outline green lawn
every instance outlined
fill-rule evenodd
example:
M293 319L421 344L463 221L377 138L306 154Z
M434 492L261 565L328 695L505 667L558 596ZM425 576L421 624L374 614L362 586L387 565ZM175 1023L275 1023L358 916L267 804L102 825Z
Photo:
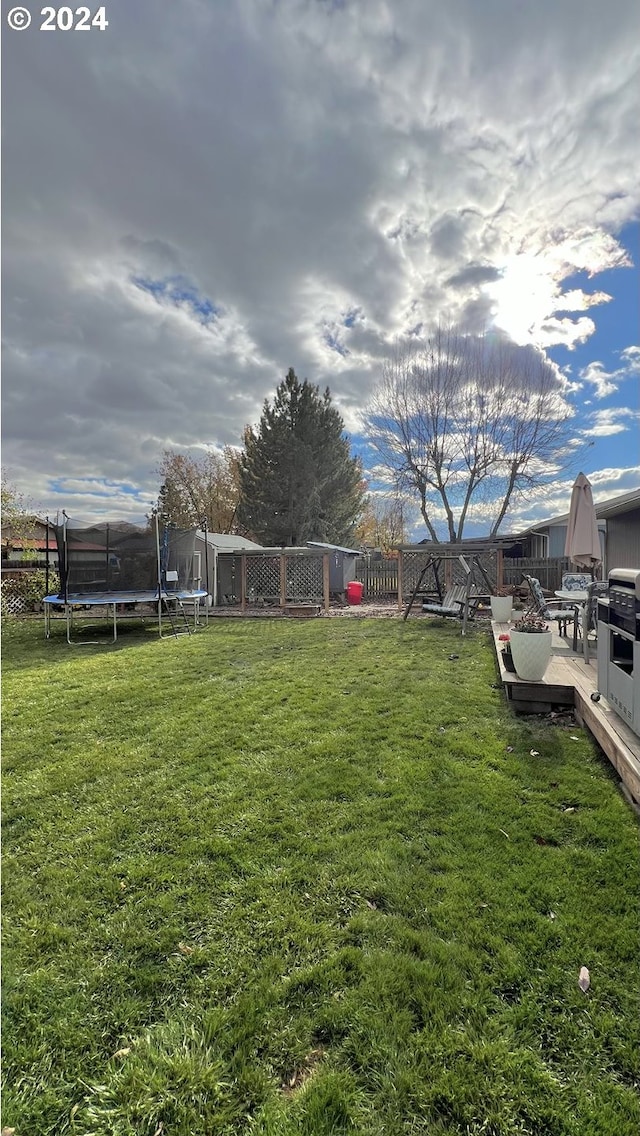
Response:
M18 1136L160 1136L385 1134L638 1136L640 869L637 822L606 763L583 731L514 719L497 688L493 651L481 630L461 640L457 626L420 621L320 619L315 621L219 620L194 637L160 641L151 634L124 632L118 647L68 648L61 638L45 643L40 625L4 624L4 1123ZM592 974L587 994L577 987L582 965Z

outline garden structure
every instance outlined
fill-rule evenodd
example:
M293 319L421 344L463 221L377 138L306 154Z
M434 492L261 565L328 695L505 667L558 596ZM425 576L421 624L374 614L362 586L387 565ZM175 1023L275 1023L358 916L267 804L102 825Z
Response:
M72 520L64 514L63 524L55 526L60 576L60 593L45 597L45 636L50 637L52 612L62 611L66 622L67 642L72 643L71 633L74 617L91 612L94 616L105 610L112 620L114 642L117 638L117 619L152 616L157 619L159 636L163 635L163 619L168 622L174 635L180 630L190 633L191 629L187 614L193 614L193 627L197 626L200 601L208 595L201 585L200 559L195 550L196 530L182 530L169 525L161 525L157 517L146 527L136 526L124 521L109 521L88 525Z
M331 591L331 552L321 547L277 547L252 550L240 550L219 554L217 563L218 599L220 606L237 610L243 614L264 609L290 614L317 614L322 609L329 610Z

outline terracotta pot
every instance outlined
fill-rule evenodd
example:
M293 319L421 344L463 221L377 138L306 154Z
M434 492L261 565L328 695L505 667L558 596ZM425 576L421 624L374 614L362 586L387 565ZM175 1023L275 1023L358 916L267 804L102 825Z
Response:
M513 628L510 633L510 645L516 673L521 679L533 682L540 681L544 675L551 657L552 632L533 633L519 632Z
M493 622L506 623L511 619L513 603L513 596L491 596L490 599L492 618Z

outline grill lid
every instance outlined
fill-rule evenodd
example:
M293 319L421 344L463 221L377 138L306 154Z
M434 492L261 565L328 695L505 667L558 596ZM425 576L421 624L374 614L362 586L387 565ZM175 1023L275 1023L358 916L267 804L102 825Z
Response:
M608 575L609 587L614 588L620 593L626 593L640 603L640 569L625 569L621 568L611 570Z

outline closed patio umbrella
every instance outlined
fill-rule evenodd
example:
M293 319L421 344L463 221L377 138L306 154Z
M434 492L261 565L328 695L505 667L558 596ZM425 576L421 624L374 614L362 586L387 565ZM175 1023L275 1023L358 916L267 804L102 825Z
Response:
M590 483L584 474L580 473L575 481L572 492L565 547L565 553L574 565L593 571L602 561L600 541L596 515Z

